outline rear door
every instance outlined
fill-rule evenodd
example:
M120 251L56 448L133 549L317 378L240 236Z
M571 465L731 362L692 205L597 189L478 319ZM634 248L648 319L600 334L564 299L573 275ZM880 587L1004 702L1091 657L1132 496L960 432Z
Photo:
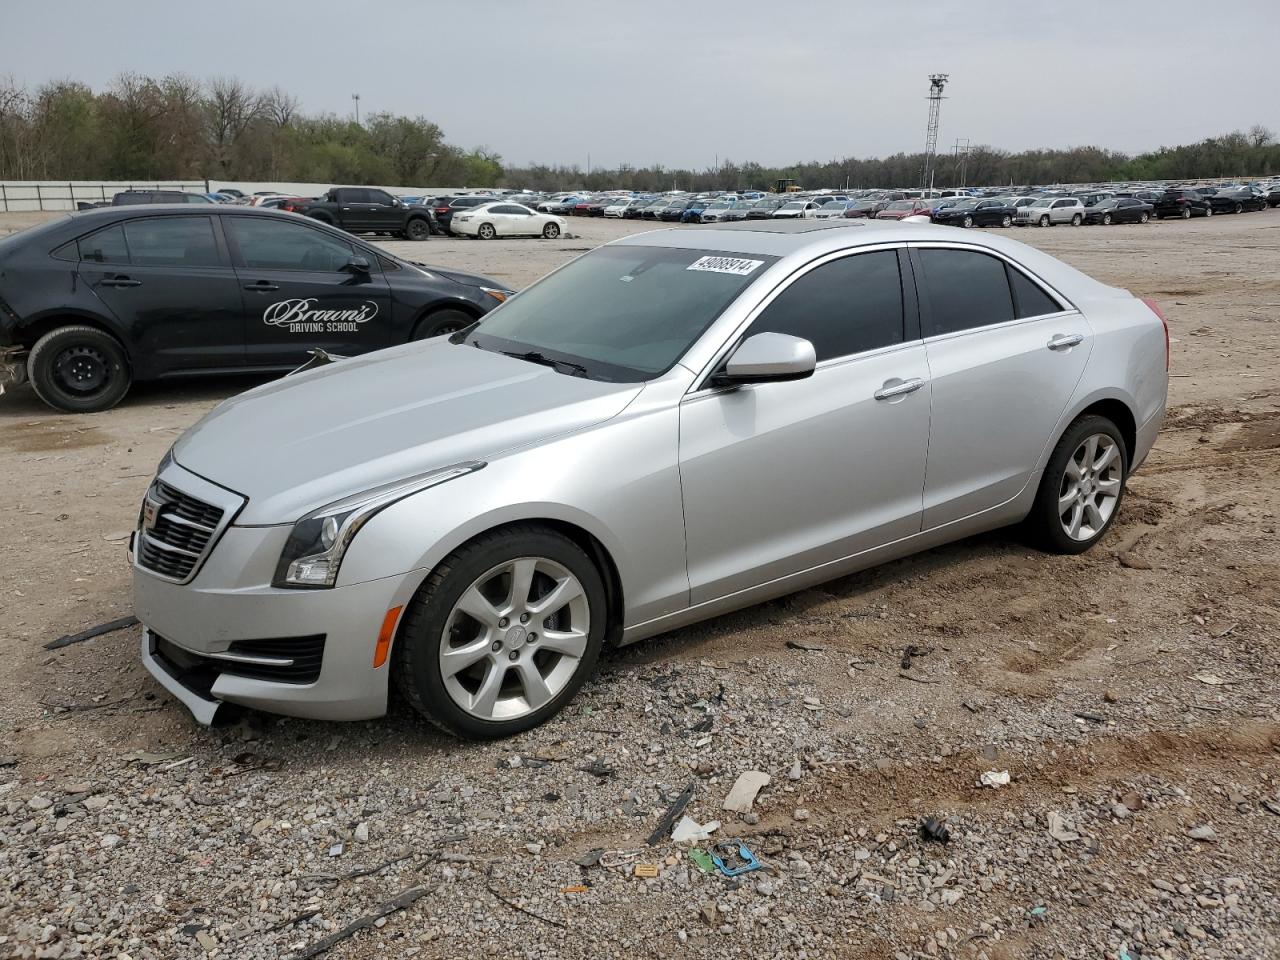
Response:
M341 223L344 228L351 231L365 231L374 229L375 218L373 212L373 205L369 199L369 191L362 188L343 188L335 191L335 197L339 206L339 214Z
M304 220L234 215L222 218L240 287L246 321L246 360L251 366L288 367L304 362L308 351L316 347L345 356L363 353L390 345L391 295L375 254ZM350 263L355 256L367 260L368 270L357 269Z
M912 258L918 269L922 319L932 387L932 419L924 503L924 529L937 527L1002 505L1023 490L1082 375L1094 337L1083 315L1018 267L981 248L939 244L913 245Z
M79 275L121 322L133 343L139 377L148 378L179 371L243 366L245 325L238 280L222 238L212 217L200 215L141 217L114 224L79 240Z

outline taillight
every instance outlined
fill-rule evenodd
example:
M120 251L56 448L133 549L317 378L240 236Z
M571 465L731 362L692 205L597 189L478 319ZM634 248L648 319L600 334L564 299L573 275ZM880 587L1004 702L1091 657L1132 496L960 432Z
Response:
M1170 370L1170 336L1169 327L1167 319L1153 299L1147 298L1142 298L1142 302L1159 318L1162 324L1164 332L1166 361L1166 371Z
M448 213L450 208L447 206L435 207L435 212L438 214Z

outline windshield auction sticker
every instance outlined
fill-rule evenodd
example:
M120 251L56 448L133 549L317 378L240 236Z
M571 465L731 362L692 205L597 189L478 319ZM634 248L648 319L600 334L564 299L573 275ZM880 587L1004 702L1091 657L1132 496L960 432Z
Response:
M686 269L692 271L713 272L745 276L755 271L765 261L717 256L707 256L699 259L689 265Z

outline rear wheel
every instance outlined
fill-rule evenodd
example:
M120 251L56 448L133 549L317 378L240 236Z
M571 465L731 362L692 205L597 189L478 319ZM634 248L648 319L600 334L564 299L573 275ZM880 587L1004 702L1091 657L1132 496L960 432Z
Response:
M967 215L963 218L962 225L965 228L972 228L974 224L973 216Z
M1039 227L1046 227L1050 226L1050 218L1047 214L1041 216L1039 220Z
M419 320L412 333L411 340L415 341L452 334L470 325L475 321L473 317L463 311L455 309L443 309L432 313Z
M493 239L496 235L496 230L492 224L488 223L481 223L478 228L477 235L480 239L489 240Z
M1188 207L1183 207L1180 215L1182 219L1186 220L1191 218L1191 209Z
M492 739L511 735L543 723L569 702L593 669L603 642L607 617L606 591L599 571L580 547L559 534L538 526L520 524L485 534L453 552L429 576L410 605L396 643L393 675L400 690L416 710L446 731L470 739Z
M1070 222L1073 227L1077 227L1081 225L1083 219L1081 214L1077 213L1078 214L1073 215Z
M124 348L115 338L98 329L83 325L73 325L54 330L40 338L32 349L27 362L28 376L38 397L51 407L68 412L96 412L113 408L127 393L131 380Z
M426 218L420 217L416 217L408 222L404 231L407 239L414 241L425 241L429 239L431 231L430 224Z
M1150 215L1145 211L1140 214L1139 221L1140 223L1144 224L1148 223L1150 219Z
M1011 216L1005 215L1002 219L1000 223L1001 227L1008 228L1012 225L1013 221Z
M542 236L547 239L555 239L559 237L561 232L559 226L554 223L549 223L544 226L542 233Z
M1213 211L1212 207L1206 207L1203 212L1205 217L1209 217L1213 215Z
M1239 214L1243 212L1243 204L1239 203L1235 203L1232 213Z
M1113 221L1112 215L1109 213L1105 213L1102 218L1103 225L1111 225Z
M1025 522L1028 533L1044 548L1057 553L1076 554L1086 551L1103 536L1117 515L1123 496L1129 455L1120 432L1113 422L1099 415L1086 415L1076 420L1059 441L1045 468L1034 505Z

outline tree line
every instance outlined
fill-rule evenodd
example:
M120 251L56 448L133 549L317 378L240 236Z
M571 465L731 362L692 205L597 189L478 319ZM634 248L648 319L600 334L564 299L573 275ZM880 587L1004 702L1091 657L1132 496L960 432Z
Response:
M158 79L126 72L99 93L78 81L57 81L32 89L11 81L0 81L0 180L215 180L524 188L547 191L625 189L647 191L770 188L777 179L793 179L806 187L898 187L919 185L925 159L921 153L803 163L782 167L728 161L702 170L623 166L584 172L575 165L504 166L501 157L484 147L464 150L446 142L442 129L425 118L375 112L360 123L333 114L305 115L296 97L279 87L259 91L234 78L195 79L178 73ZM1280 173L1280 146L1270 128L1257 124L1247 132L1237 131L1187 144L1132 155L1093 146L1013 152L989 146L973 147L964 158L944 154L936 159L936 186L984 186L1268 176Z
M467 151L447 143L441 129L429 120L376 112L359 123L331 114L305 115L295 97L279 87L259 91L234 78L199 80L178 73L158 79L126 72L99 93L76 81L57 81L32 89L11 81L0 81L0 180L187 180L266 181L404 185L463 183L495 187L503 172L500 157L483 147Z

